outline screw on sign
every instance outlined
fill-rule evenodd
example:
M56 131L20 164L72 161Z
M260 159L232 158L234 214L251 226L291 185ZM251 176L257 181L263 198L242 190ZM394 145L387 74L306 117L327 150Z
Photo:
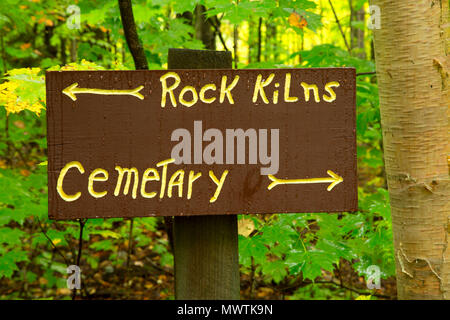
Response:
M56 219L107 217L202 215L253 213L278 213L352 211L357 210L355 112L355 70L351 68L320 68L316 69L215 70L71 71L47 72L49 211L50 217Z

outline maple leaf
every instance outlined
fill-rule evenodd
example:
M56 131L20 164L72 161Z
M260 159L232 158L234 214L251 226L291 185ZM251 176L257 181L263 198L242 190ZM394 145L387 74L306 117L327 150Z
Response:
M297 13L296 12L292 12L289 17L288 20L289 24L294 27L296 27L302 29L307 26L307 22L306 19Z

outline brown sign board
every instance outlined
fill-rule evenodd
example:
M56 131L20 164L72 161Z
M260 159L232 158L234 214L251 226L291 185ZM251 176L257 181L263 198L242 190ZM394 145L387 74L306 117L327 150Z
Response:
M355 88L355 68L318 68L314 69L214 70L87 71L48 72L46 77L48 137L48 178L49 218L57 219L157 216L356 211L357 202Z

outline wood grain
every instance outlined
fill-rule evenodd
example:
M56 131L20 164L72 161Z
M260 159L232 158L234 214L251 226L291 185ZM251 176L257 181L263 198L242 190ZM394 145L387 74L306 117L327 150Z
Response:
M233 215L216 215L218 216L180 217L175 217L173 230L174 242L175 272L175 293L176 299L240 299L240 285L238 251L237 216ZM170 49L168 59L168 65L170 69L194 69L209 68L213 69L226 68L231 68L231 52L226 52Z

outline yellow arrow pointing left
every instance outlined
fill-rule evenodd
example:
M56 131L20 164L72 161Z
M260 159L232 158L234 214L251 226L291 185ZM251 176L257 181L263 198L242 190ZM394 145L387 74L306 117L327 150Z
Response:
M112 95L129 95L134 96L143 101L144 97L139 91L145 87L141 85L134 89L125 90L111 89L112 90L107 89L85 88L79 88L78 83L74 83L62 90L62 93L70 97L73 101L77 100L76 94L89 94Z

